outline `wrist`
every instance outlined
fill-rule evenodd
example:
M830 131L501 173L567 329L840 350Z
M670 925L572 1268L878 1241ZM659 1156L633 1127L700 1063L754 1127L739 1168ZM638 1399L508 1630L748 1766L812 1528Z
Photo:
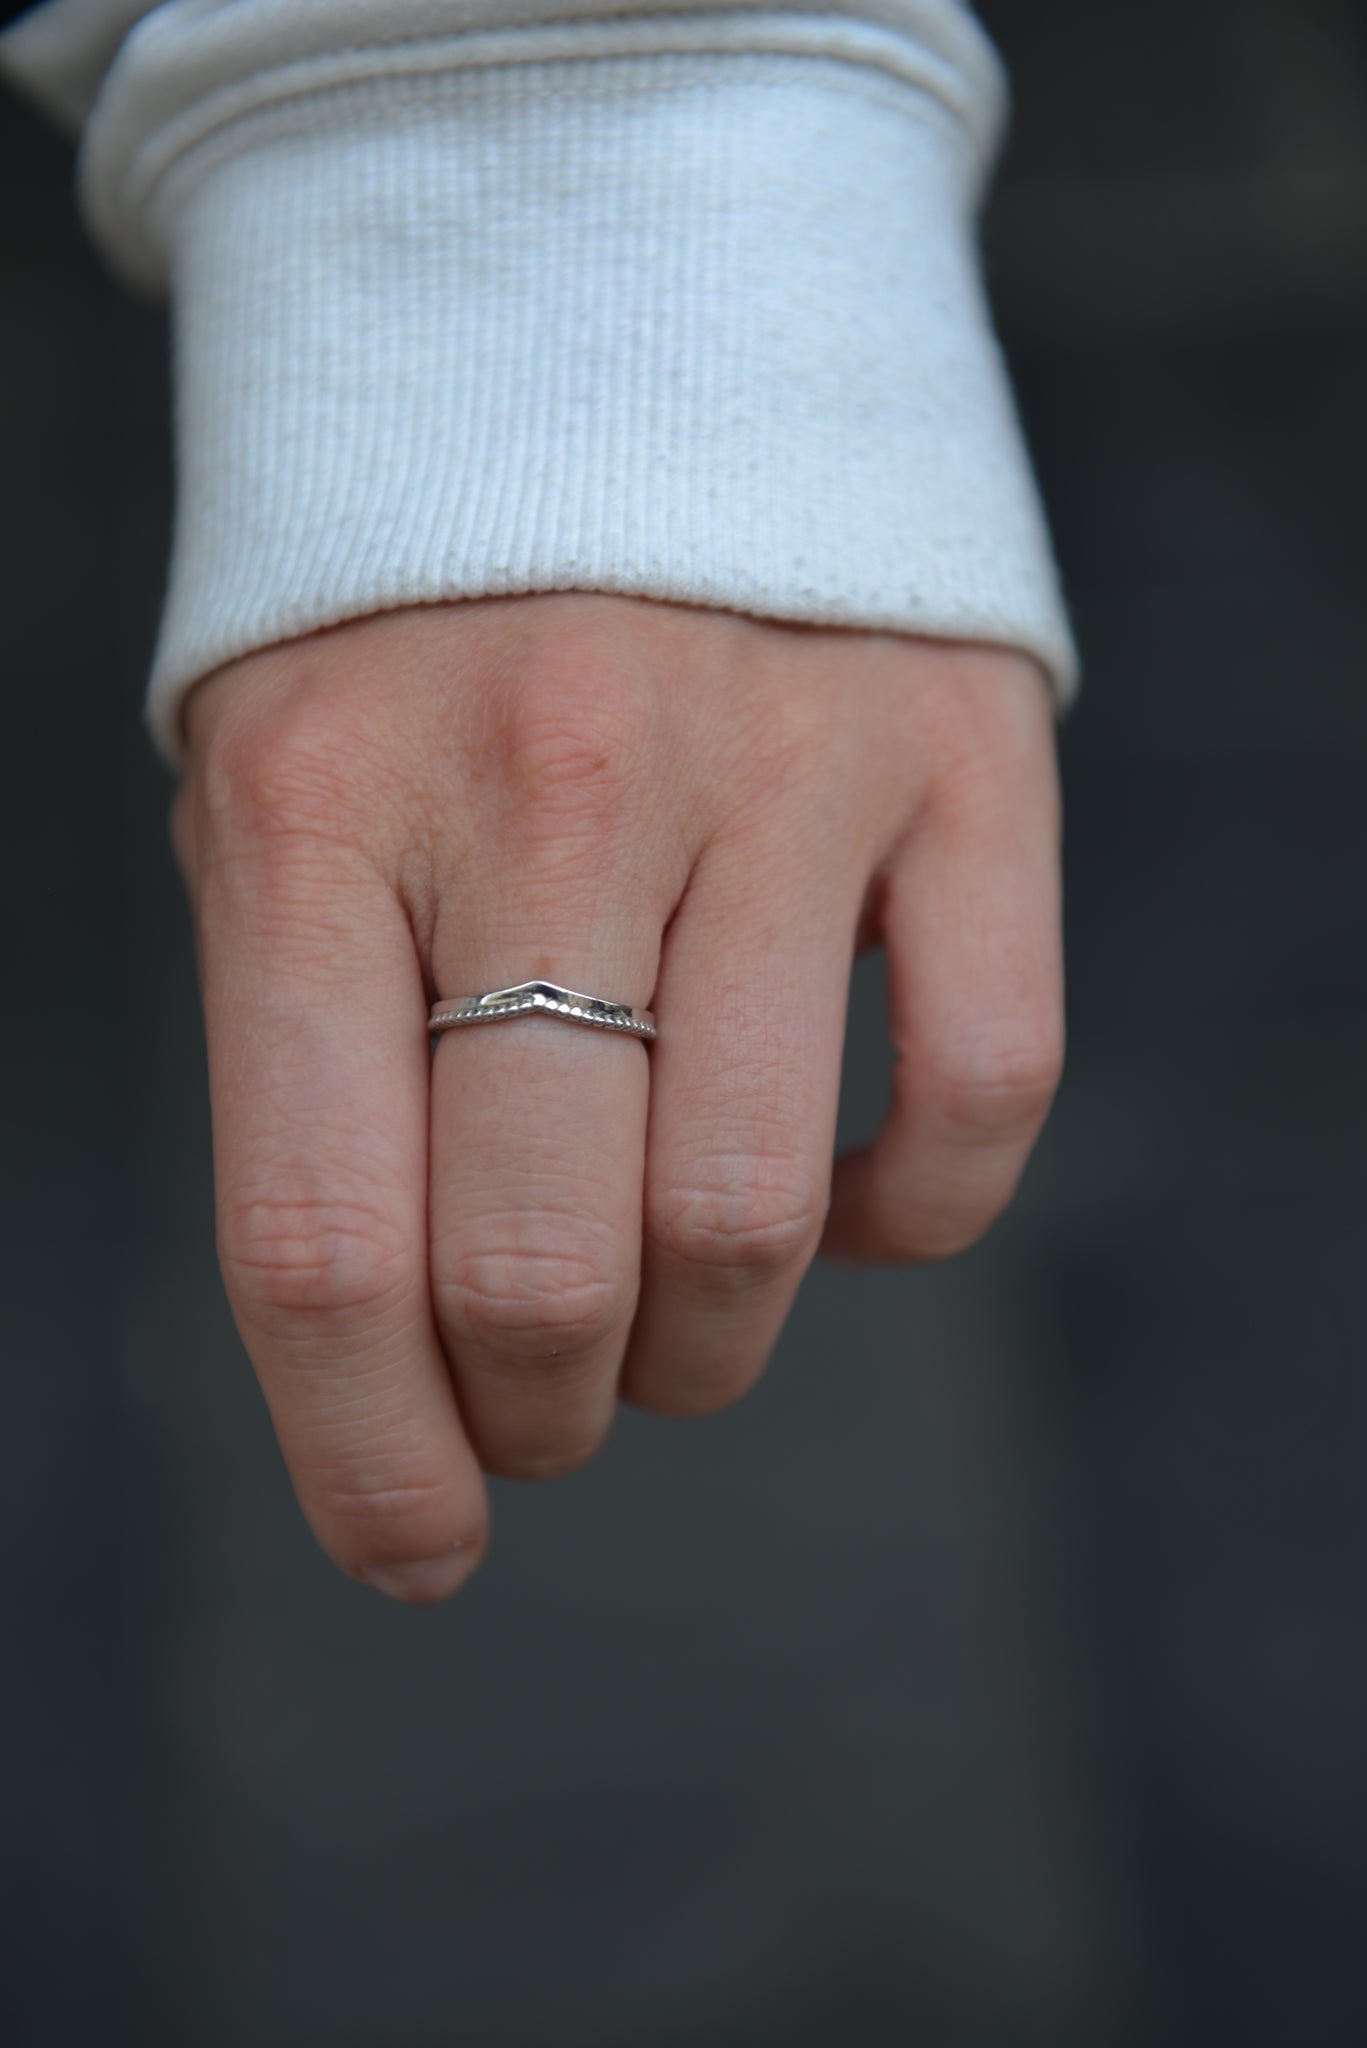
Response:
M194 146L144 147L105 179L121 128L117 92L87 158L87 195L130 267L167 263L176 302L179 500L170 584L147 709L162 751L178 759L180 701L192 681L244 652L379 609L490 595L573 588L680 601L775 618L1009 644L1033 654L1063 701L1076 670L1039 504L979 284L972 223L998 111L988 47L957 8L932 3L912 11L955 29L939 42L837 19L774 15L805 51L654 47L662 36L722 37L734 29L676 16L593 26L621 50L583 60L469 62L475 44L536 48L531 31L448 38L450 62L389 47L379 70L268 96L214 129L184 107Z

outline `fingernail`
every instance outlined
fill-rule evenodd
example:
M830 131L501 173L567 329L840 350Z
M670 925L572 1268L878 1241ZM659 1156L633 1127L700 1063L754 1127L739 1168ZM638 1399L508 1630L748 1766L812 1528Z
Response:
M479 1560L479 1554L473 1543L466 1543L437 1558L362 1568L357 1574L362 1582L392 1599L406 1604L419 1605L436 1604L452 1596L470 1575Z

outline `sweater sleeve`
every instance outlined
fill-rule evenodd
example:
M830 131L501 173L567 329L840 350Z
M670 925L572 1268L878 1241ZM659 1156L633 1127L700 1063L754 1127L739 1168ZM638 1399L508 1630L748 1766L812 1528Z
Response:
M378 609L485 595L575 589L634 594L790 620L997 643L1033 654L1066 703L1077 667L1043 516L981 287L975 219L1001 134L1006 93L996 52L958 0L794 0L774 11L731 0L694 8L663 0L434 0L45 0L0 37L0 66L81 138L78 179L85 220L110 263L134 286L171 295L176 386L177 509L168 587L146 704L149 730L168 763L180 763L180 704L193 682L240 654Z

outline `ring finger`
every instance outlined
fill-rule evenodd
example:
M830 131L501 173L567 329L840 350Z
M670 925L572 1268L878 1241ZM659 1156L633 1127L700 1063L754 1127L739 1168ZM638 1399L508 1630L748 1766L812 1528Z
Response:
M438 1324L454 1369L463 1416L486 1470L506 1477L541 1478L572 1469L592 1455L612 1424L618 1371L638 1294L649 1055L640 1039L536 1013L447 1030L437 1042L432 1073L431 1271ZM641 900L645 892L605 886L589 933L575 934L571 917L534 914L535 889L509 892L508 917L466 922L456 911L437 938L434 967L441 996L481 993L541 977L640 1009L651 999L664 917Z

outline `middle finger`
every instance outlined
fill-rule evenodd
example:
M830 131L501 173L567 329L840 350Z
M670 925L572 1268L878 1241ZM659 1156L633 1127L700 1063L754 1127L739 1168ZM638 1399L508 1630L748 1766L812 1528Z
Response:
M713 846L698 864L668 938L658 991L662 1037L655 1054L646 1182L643 1291L622 1380L625 1398L656 1413L697 1416L731 1404L762 1370L817 1246L828 1204L849 974L862 896L862 870L821 845L802 857L802 835L785 817L737 845Z

